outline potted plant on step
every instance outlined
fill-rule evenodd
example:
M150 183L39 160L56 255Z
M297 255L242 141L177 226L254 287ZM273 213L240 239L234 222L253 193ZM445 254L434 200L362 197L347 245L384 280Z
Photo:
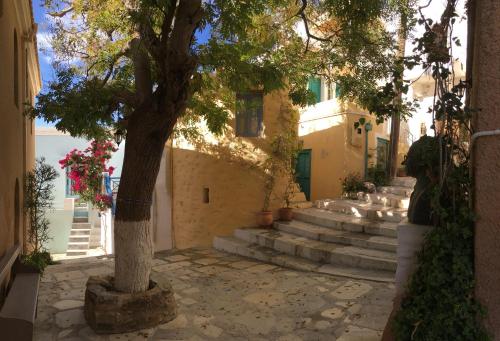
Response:
M295 190L296 186L296 184L293 177L288 181L284 194L284 198L285 207L280 208L279 211L279 219L282 221L291 221L293 218L293 208L289 205L291 205L291 200L296 192Z
M349 173L345 178L341 179L342 183L342 189L343 197L350 199L357 200L360 192L364 192L365 188L364 181L358 173Z
M283 142L281 145L281 149L280 153L282 157L282 170L287 182L283 196L283 200L285 207L280 208L279 212L280 220L283 221L291 221L293 218L293 209L291 205L292 200L297 192L296 173L296 167L298 155L302 148L302 144L298 139L296 132L293 130L289 130L283 137Z
M272 167L265 170L269 172L265 174L266 177L264 187L264 197L263 206L261 211L257 213L257 225L261 227L267 227L272 225L273 221L273 213L270 209L271 196L273 192L276 181L276 176L275 171L273 167ZM268 158L269 163L271 163Z

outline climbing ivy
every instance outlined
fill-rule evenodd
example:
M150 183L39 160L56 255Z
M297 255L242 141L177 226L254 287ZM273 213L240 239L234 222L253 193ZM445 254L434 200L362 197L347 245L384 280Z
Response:
M470 123L473 110L464 106L463 101L464 91L468 90L468 83L456 80L453 68L452 44L459 45L459 40L452 36L453 26L458 16L456 10L457 0L447 0L445 9L439 21L435 23L424 17L421 11L423 7L419 7L420 18L418 22L426 28L423 36L415 40L415 55L405 58L404 64L409 68L420 64L424 70L431 73L435 83L435 94L434 105L429 111L435 122L433 126L439 144L434 153L427 153L428 160L421 160L423 164L435 164L439 165L434 174L429 174L434 180L431 204L435 228L427 234L424 246L419 255L417 269L410 280L401 307L395 318L393 328L397 340L423 340L427 341L442 340L491 340L481 322L485 313L474 297L474 215L471 207L473 188L470 174L469 139L473 132ZM384 117L392 110L399 110L404 117L404 110L392 107L377 111L379 117ZM380 90L391 95L397 92L387 86Z

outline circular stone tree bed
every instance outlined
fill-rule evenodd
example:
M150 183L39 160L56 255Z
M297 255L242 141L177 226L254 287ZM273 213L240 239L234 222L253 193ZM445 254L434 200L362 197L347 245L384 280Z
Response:
M154 281L150 280L149 290L144 292L132 293L119 292L114 289L114 278L111 276L91 276L86 285L84 313L86 321L89 325L96 333L103 334L123 333L148 328L171 321L176 317L177 309L172 288L169 283L160 285Z

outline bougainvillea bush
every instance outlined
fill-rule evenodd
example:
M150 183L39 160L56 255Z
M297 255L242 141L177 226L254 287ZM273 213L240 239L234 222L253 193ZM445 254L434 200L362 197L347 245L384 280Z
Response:
M93 140L88 148L82 151L74 149L67 154L65 158L59 161L61 168L66 169L68 176L71 180L71 187L72 191L79 195L82 200L92 203L95 208L101 211L104 211L112 206L112 197L106 194L101 190L102 186L102 172L108 172L111 176L115 168L107 165L113 153L118 151L113 142Z

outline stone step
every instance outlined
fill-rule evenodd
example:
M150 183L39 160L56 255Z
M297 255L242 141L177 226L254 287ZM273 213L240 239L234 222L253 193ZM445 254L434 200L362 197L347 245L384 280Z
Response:
M413 188L404 187L398 186L382 186L377 188L377 192L380 193L384 193L393 194L405 197L410 197L412 192L413 192Z
M303 209L313 207L313 203L309 201L293 201L289 203L291 208L299 209Z
M72 230L82 229L89 230L91 229L91 224L87 222L74 222L72 225Z
M75 217L74 215L73 219L73 223L88 223L88 217Z
M391 181L391 185L394 186L399 186L403 187L412 188L412 190L415 185L416 181L416 179L412 177L396 177Z
M394 194L386 193L379 193L366 193L364 196L364 200L369 203L378 204L387 207L399 208L408 209L410 199L407 197Z
M321 200L316 202L316 207L346 214L369 219L374 221L379 220L393 222L400 222L407 217L407 209L388 207L378 204L374 204L359 200L337 199L334 200L328 199L326 200Z
M90 236L88 235L70 235L69 240L70 243L83 242L89 243L89 240Z
M67 250L66 255L69 256L85 256L87 255L87 251L83 250Z
M360 247L396 253L397 247L397 239L389 237L379 236L362 233L337 230L332 229L298 221L293 221L289 222L275 222L274 227L281 231L310 239Z
M354 246L318 241L271 229L236 229L234 235L238 238L248 242L253 243L273 249L290 255L304 258L313 261L321 263L327 263L344 266L389 271L396 271L396 255L392 252L388 252L362 248Z
M70 236L77 235L84 236L82 235L90 236L91 230L92 229L86 229L80 228L78 229L74 229L70 230Z
M73 213L73 217L76 218L88 218L89 214L90 213L86 210L75 210Z
M356 279L362 279L380 282L394 282L394 276L393 272L374 270L361 269L352 267L327 264L322 264L294 256L252 243L247 242L232 236L215 237L213 244L215 249L259 260L265 262L301 271L311 271L319 273Z
M84 242L69 242L68 245L67 250L87 250L89 245L88 241Z
M359 233L363 232L368 234L397 238L397 223L380 221L372 221L365 218L360 218L340 213L314 208L310 208L308 209L298 210L294 211L294 219L300 221L333 229L343 231L357 232Z

